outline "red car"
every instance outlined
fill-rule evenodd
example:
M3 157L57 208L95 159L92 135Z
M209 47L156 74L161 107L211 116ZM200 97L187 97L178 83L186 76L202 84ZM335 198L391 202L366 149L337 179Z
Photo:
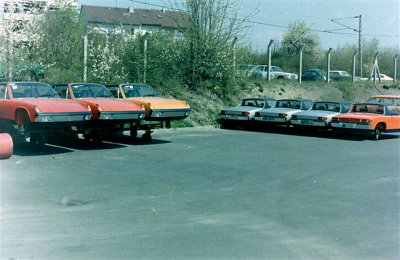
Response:
M382 132L391 132L400 131L400 111L393 103L378 103L366 102L364 103L354 104L348 113L339 115L332 118L331 124L332 128L341 129L348 131L365 132L374 134L376 140L378 140Z
M137 133L136 129L140 125L140 121L144 119L145 115L145 109L142 104L127 102L121 100L115 99L108 89L104 85L89 83L72 83L68 84L58 84L53 86L55 90L62 98L71 99L85 105L90 106L92 113L92 117L90 123L79 131L83 133L85 140L100 140L105 133L113 131L124 130L131 130L131 133Z
M11 83L0 83L0 125L6 133L15 133L15 130L26 137L30 137L30 143L39 148L44 145L47 136L59 132L68 133L88 122L91 117L91 112L89 107L74 101L61 99L49 84L34 82L15 82Z

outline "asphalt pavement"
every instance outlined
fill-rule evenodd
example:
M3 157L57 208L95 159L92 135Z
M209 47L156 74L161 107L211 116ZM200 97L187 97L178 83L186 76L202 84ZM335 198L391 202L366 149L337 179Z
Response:
M385 135L378 141L363 137L320 134L316 136L288 131L261 132L204 128L159 130L153 133L153 143L132 142L127 135L114 137L101 144L85 144L83 140L68 142L55 142L38 153L22 142L16 144L14 156L7 160L0 160L0 259L399 259L400 231L399 208L400 134Z

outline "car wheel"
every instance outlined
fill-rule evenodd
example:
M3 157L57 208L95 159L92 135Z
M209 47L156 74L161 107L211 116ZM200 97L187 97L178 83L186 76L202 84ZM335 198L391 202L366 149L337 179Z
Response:
M45 140L43 136L39 134L31 134L30 137L30 143L32 147L36 150L42 150L44 148L45 144Z
M142 140L145 142L151 142L152 140L151 134L147 133L144 133L142 136Z
M384 132L384 127L382 125L378 125L378 127L377 125L374 131L374 134L375 140L379 140L381 133Z
M138 134L137 129L133 128L131 128L130 131L130 135L131 139L135 139L136 138Z

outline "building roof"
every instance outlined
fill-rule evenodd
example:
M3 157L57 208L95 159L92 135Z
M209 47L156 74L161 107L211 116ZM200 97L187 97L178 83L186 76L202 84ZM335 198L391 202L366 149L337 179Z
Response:
M87 23L119 24L128 25L147 25L174 28L183 28L187 27L188 19L187 15L183 12L164 10L149 9L125 8L107 7L99 6L81 5L81 13Z

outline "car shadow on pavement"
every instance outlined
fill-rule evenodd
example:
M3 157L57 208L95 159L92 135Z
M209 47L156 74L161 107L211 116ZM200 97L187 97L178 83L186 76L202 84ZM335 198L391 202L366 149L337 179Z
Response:
M37 156L50 155L54 155L68 153L73 152L73 150L67 148L59 147L51 145L45 145L42 149L38 149L32 146L29 142L17 141L18 142L14 142L13 154L15 155L22 156Z
M121 134L117 133L119 134L113 134L106 137L105 140L108 142L123 144L128 145L149 145L164 144L171 143L171 141L169 141L158 139L153 139L150 141L143 140L142 138L138 137L134 139L131 137L127 135Z
M76 139L64 140L52 140L48 143L55 145L59 147L64 147L69 149L80 150L87 150L112 149L123 148L127 146L123 145L106 141L87 141L81 138L74 138Z
M301 128L293 127L289 127L276 125L269 125L267 126L256 126L245 128L231 128L231 130L241 130L257 132L272 133L287 135L295 135L309 137L330 139L334 139L352 141L360 141L375 140L372 134L369 135L364 133L356 133L338 132L330 130L321 130ZM400 139L400 135L390 134L383 133L379 138L379 140L383 140Z

